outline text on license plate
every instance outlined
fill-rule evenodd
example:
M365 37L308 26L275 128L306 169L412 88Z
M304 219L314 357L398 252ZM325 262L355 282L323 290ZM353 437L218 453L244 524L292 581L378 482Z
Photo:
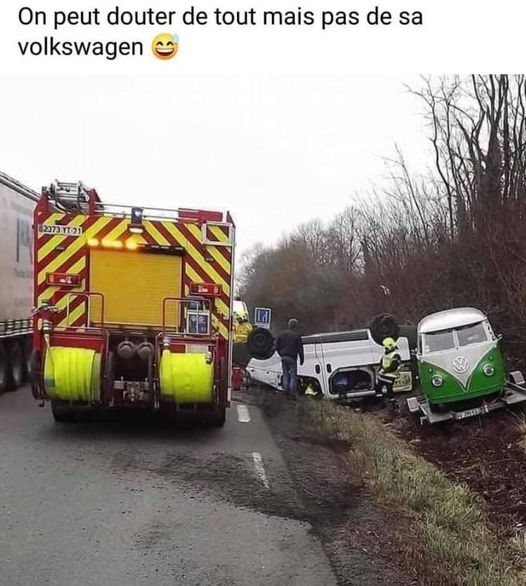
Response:
M487 413L487 409L483 406L480 407L471 409L459 412L456 412L454 416L455 419L463 419L478 415L485 414Z
M39 233L44 234L48 234L64 236L75 236L77 237L83 235L83 228L80 226L67 226L51 224L40 224L38 228Z

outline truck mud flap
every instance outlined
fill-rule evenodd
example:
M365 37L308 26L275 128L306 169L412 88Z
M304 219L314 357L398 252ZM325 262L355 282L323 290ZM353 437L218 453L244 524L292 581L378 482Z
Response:
M44 401L45 397L45 393L41 382L42 362L41 353L33 347L28 360L28 377L32 394L35 400Z

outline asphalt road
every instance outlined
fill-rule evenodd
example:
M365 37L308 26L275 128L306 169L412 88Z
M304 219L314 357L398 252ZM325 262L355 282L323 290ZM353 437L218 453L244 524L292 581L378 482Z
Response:
M40 410L25 388L0 397L0 585L5 586L51 585L55 586L182 585L253 585L320 586L337 584L322 547L309 524L302 520L301 511L286 465L259 410L253 405L230 408L225 428L217 430L161 424L157 419L133 418L97 423L54 424L49 406Z

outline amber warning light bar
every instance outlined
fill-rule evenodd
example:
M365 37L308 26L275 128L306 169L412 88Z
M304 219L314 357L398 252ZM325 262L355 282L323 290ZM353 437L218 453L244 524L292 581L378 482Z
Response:
M47 273L47 284L49 285L71 287L76 287L80 285L80 276L75 274L57 273Z
M221 286L217 284L213 283L190 283L190 293L194 295L210 296L215 297L221 295Z

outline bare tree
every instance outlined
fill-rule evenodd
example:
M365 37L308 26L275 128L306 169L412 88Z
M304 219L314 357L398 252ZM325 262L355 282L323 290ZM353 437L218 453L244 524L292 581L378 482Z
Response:
M511 339L526 343L526 220L526 84L524 76L476 75L470 77L424 78L420 88L410 90L423 106L433 154L429 172L422 175L414 174L400 149L395 148L395 157L389 162L390 178L386 187L353 198L353 203L332 219L315 219L301 226L275 248L257 250L246 265L241 287L253 298L266 298L282 316L296 312L315 327L363 326L376 311L393 310L401 319L415 321L428 312L456 305L476 305L490 312L501 330ZM387 287L391 295L383 294Z

